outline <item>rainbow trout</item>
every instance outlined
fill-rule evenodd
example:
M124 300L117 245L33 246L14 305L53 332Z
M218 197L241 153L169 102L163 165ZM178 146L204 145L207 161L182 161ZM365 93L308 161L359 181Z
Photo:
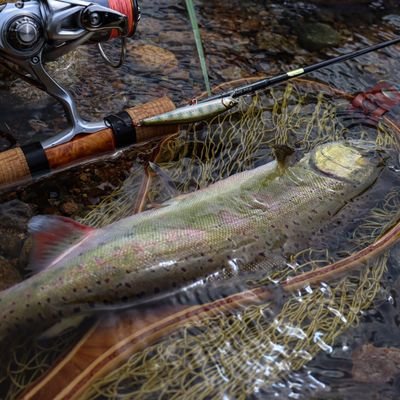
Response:
M43 331L63 319L79 314L86 314L102 308L134 305L164 296L192 284L226 274L230 275L272 263L274 254L283 255L295 244L299 243L313 231L317 229L348 202L366 189L376 180L382 164L381 160L366 142L352 141L320 145L292 166L282 168L274 161L250 171L240 173L196 192L179 197L167 203L161 208L144 212L124 219L100 229L93 229L79 224L67 218L51 216L38 216L31 219L30 228L34 233L36 245L32 254L41 271L22 282L0 293L0 341L13 332L36 329Z

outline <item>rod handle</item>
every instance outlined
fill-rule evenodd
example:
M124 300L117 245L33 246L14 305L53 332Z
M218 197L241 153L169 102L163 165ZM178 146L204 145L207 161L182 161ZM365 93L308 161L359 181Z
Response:
M31 173L24 153L20 147L15 148L0 152L0 185L7 185L12 183L18 181L31 178Z
M94 133L77 135L73 140L44 150L40 143L35 143L21 147L14 148L0 153L0 187L21 182L37 175L41 175L60 168L65 168L107 153L111 153L120 148L133 144L147 141L159 137L176 133L178 130L178 126L171 125L148 127L137 126L142 119L164 113L175 109L175 104L167 97L162 97L147 103L138 105L112 117L117 124Z

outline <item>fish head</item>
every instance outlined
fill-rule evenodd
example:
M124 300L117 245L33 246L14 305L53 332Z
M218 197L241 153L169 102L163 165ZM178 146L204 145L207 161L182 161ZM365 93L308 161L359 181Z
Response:
M383 159L381 153L377 148L375 143L362 140L350 140L348 141L342 141L327 143L319 146L315 148L311 155L311 162L316 169L325 175L357 185L369 186L376 179L383 166Z

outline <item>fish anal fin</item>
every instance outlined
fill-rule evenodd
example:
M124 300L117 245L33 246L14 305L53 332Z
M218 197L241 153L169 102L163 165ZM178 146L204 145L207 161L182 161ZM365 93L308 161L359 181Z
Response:
M77 222L68 218L60 216L36 216L31 219L28 226L33 238L33 249L31 255L31 261L28 268L34 272L38 272L52 266L56 260L62 258L63 253L72 246L80 242L92 232L96 230L95 229Z

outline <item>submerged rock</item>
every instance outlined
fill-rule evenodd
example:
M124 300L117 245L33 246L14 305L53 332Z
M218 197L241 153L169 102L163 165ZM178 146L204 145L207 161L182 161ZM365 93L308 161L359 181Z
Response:
M22 280L22 278L20 274L17 270L13 265L13 264L2 257L0 257L0 291L12 286Z
M391 381L394 377L400 375L400 349L394 348L376 347L370 344L368 344L361 347L353 352L353 369L352 371L354 380L360 382L380 384Z
M21 251L28 235L27 232L27 225L29 220L33 215L31 207L27 204L18 200L12 200L1 205L0 206L0 236L8 240L0 240L0 257L3 257L9 260L15 259L16 260L21 259Z
M298 29L298 40L300 45L305 49L311 51L318 51L328 47L333 47L339 45L340 40L340 36L338 32L329 25L324 23L316 22L302 24L301 28Z
M161 47L156 46L148 44L141 45L137 45L134 43L129 45L127 50L133 57L135 61L136 66L149 71L153 71L157 70L165 73L174 69L178 66L178 62L176 57L174 53Z

